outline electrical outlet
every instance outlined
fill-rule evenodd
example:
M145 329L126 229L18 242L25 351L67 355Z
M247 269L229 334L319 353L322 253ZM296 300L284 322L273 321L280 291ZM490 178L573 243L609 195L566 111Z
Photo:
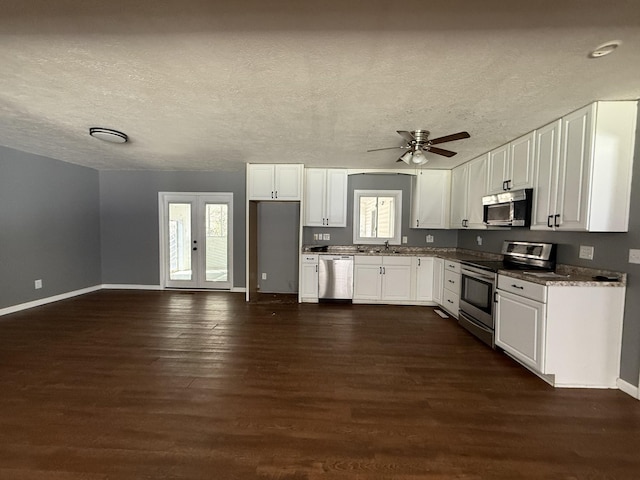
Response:
M640 249L629 249L629 263L640 264Z
M402 236L402 242L403 244L407 244L408 243L408 239L407 236Z
M266 280L267 278L267 273L262 273L262 277L261 275L262 280Z
M40 279L36 279L34 283L35 286L33 287L36 289L41 289L43 286L42 280Z
M315 233L313 235L314 240L318 241L316 240L320 239L318 238L319 234Z
M432 235L426 235L426 243L433 243L434 241L434 236Z
M478 235L476 238L477 245L480 246L481 246L483 242L483 238L482 237Z
M581 245L580 247L579 254L579 258L583 259L592 260L593 260L594 252L594 247L592 246L585 246Z
M323 239L324 240L330 240L330 235L329 233L325 233L324 232L322 240Z

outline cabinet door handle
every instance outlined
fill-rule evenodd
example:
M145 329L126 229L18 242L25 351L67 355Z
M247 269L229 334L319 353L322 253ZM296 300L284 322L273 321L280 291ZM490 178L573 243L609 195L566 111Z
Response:
M416 227L419 227L419 220L416 220Z
M326 218L326 223L327 227L329 224L329 220L330 219Z
M506 183L507 185L507 181L503 181L502 188L503 191L507 190Z
M271 194L271 198L274 199L274 193L272 190Z
M421 260L419 257L418 262L418 266L421 266Z
M448 282L454 284L452 283L456 283L454 281L449 279Z
M519 286L515 284L510 285L514 288L515 288L523 290L524 288L523 286Z
M549 215L548 218L547 225L549 228L553 228L553 225L551 224L551 220L553 217L553 215Z
M561 225L558 223L559 217L560 219L560 214L556 214L555 216L554 214L554 225L555 227L559 227Z
M453 301L449 299L447 299L447 302L453 304Z
M498 303L498 299L497 292L494 292L494 303Z
M507 190L511 190L511 184L512 180L508 180L506 181L507 185Z
M384 267L382 267L382 270L383 274L386 274L386 268Z
M383 275L382 274L382 267L379 267L379 274Z
M279 192L275 191L275 196L276 200L278 197L278 193Z

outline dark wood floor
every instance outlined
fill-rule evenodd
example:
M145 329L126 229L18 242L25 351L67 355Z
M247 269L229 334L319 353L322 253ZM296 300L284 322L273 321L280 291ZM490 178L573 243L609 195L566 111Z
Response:
M269 296L247 305L242 294L214 293L103 291L0 318L0 479L56 480L99 479L358 479L628 479L640 477L640 402L618 391L553 389L505 356L481 345L450 320L442 319L427 307L303 305Z

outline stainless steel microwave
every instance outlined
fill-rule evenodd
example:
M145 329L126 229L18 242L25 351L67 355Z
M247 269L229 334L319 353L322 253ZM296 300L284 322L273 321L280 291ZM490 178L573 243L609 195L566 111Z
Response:
M484 196L482 199L484 212L483 213L483 220L485 224L491 226L524 227L530 226L531 220L532 199L533 189L523 189L521 190L509 191L493 195Z

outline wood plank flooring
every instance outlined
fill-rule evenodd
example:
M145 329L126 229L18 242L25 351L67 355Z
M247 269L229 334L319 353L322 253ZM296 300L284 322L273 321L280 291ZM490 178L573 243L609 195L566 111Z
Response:
M640 478L640 402L618 391L553 389L500 352L491 351L471 337L451 319L442 319L427 307L299 304L269 295L256 303L245 303L243 293L101 291L0 318L0 480L277 479L283 480L350 479L625 479Z

